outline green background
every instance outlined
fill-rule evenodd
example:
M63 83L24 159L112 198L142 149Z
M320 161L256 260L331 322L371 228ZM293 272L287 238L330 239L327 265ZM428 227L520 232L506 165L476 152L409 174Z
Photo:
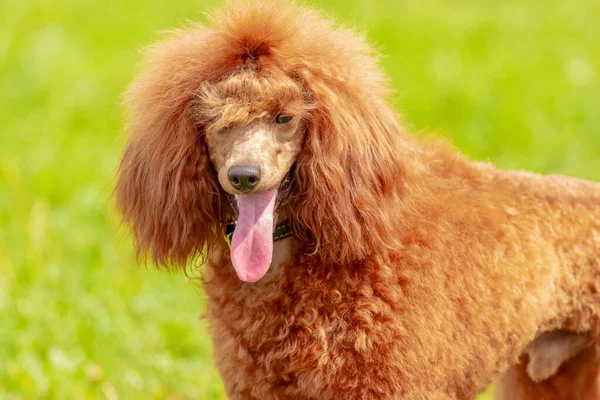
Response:
M139 48L159 38L159 30L183 26L187 19L203 20L203 9L217 3L186 0L3 0L0 6L0 399L224 399L221 384L211 362L209 338L199 317L203 309L202 292L185 278L136 266L128 234L119 224L110 196L123 142L120 95L139 67ZM477 160L491 160L502 167L568 174L600 181L600 3L596 0L516 0L494 1L404 0L400 1L332 0L316 2L326 13L364 31L386 56L382 65L391 76L396 90L392 101L414 133L429 132L450 137L456 146Z

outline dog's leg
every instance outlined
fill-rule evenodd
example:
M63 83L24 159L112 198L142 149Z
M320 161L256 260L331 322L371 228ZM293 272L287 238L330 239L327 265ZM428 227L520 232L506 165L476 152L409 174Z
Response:
M529 345L525 352L529 357L529 362L527 366L527 372L530 378L535 382L540 382L547 379L556 373L562 364L577 354L583 349L591 344L592 339L589 334L581 334L565 331L558 330L540 335Z
M510 368L500 381L497 388L497 400L600 400L600 353L596 345L589 345L570 358L567 356L565 360L549 378L536 383L530 378L529 368L530 356L525 353L521 358L520 363ZM548 364L554 365L573 349L568 349L570 342L576 349L581 341L575 338L566 338L566 349L564 343L551 343L558 338L554 337L546 343L540 342L536 345L541 353L535 356L544 359L549 355L543 355L544 346L551 346L550 354L556 353L555 345L567 352L556 359L549 357ZM532 371L540 377L554 368L549 368ZM527 348L531 355L532 350Z

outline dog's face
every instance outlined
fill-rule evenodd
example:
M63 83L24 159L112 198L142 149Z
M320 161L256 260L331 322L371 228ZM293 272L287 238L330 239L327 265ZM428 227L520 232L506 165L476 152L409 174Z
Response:
M221 189L229 196L233 209L233 215L237 222L231 245L231 258L239 277L247 282L260 279L268 269L272 256L272 236L278 207L286 195L293 171L293 166L301 151L307 127L306 112L310 106L306 95L299 84L288 77L280 75L259 74L252 70L245 70L216 83L206 83L199 89L195 110L196 118L207 146L209 157L216 171Z
M284 109L277 113L266 110L265 115L259 117L249 124L237 124L212 133L206 137L210 158L217 172L219 183L224 191L233 196L246 195L268 191L280 188L301 150L305 132L305 124L299 117Z
M238 73L216 83L205 83L198 92L195 112L197 122L202 128L210 158L216 170L221 188L230 195L237 196L270 191L279 187L290 170L301 150L307 123L306 119L307 111L310 107L306 94L298 83L288 77L281 75L259 75L251 70Z

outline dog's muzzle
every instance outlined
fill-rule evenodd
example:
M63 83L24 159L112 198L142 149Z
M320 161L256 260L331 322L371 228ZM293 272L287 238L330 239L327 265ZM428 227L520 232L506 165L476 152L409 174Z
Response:
M275 204L275 213L281 205L287 198L289 194L291 188L291 184L295 171L296 167L294 163L281 182L277 192L277 196ZM237 202L234 195L227 193L225 193L229 204L232 210L232 214L231 219L228 223L237 221L238 216L239 212L238 211Z

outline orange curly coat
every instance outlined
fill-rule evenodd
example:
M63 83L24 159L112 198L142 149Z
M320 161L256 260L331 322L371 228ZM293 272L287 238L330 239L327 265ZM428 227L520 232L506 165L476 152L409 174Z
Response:
M407 135L386 103L387 83L369 46L355 33L334 26L309 9L279 2L232 3L225 11L210 15L210 25L178 31L148 51L146 69L130 88L126 100L130 113L131 137L124 152L116 190L118 205L132 227L140 255L149 254L157 264L184 267L188 261L206 255L208 260L203 273L216 362L231 399L472 399L509 367L502 386L504 398L539 399L595 398L598 365L593 345L568 362L551 379L535 385L525 373L526 360L512 367L536 336L557 329L574 332L595 331L598 312L598 274L600 270L600 185L571 178L498 170L488 163L471 162L440 141L418 142ZM292 78L308 98L304 144L297 158L291 194L280 212L291 218L296 234L282 249L284 262L255 284L237 279L221 230L231 211L211 161L202 123L197 118L199 87L218 83L248 68L248 53L260 58L251 69L258 75Z

